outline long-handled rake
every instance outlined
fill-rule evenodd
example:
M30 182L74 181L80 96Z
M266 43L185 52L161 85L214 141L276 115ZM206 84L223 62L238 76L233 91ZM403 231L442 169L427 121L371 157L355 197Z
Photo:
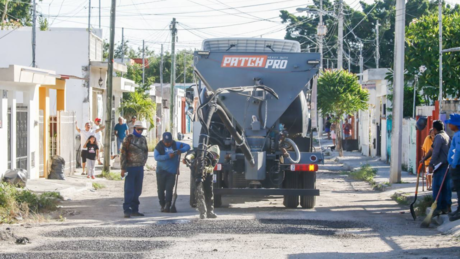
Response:
M414 200L410 205L410 212L414 220L416 220L417 217L415 212L414 205L416 202L418 194L419 180L420 176L420 172L422 168L423 164L421 162L418 168L417 177L415 193L415 197Z
M448 166L443 178L443 180L439 189L435 200L431 206L431 208L430 213L429 213L421 224L421 227L424 228L428 228L430 225L433 215L433 214L437 207L437 202L443 187L444 182L448 173L449 169L450 166Z

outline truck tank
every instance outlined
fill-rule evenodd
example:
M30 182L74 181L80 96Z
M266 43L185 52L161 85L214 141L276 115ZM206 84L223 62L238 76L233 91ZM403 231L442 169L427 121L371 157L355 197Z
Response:
M295 41L271 39L237 38L203 40L202 50L194 52L194 71L197 79L196 92L199 96L198 105L194 111L194 148L204 152L210 144L218 144L222 154L214 172L215 207L221 206L221 196L236 195L251 197L257 195L284 195L284 206L291 208L298 207L299 203L304 208L313 208L320 191L315 188L317 165L323 163L322 153L312 152L309 105L306 93L311 93L310 87L313 77L318 73L320 57L319 53L300 53L300 43ZM194 184L191 184L190 202L193 207L196 203ZM192 175L201 174L199 167L192 167Z

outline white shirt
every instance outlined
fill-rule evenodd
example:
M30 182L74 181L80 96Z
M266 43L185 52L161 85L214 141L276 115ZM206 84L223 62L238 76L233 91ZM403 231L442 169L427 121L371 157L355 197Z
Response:
M91 129L88 131L84 130L80 130L81 142L81 150L86 150L88 149L83 147L90 136L95 136L95 130Z
M102 135L102 131L96 132L96 129L97 131L100 127L98 125L94 125L93 129L91 129L95 132L94 135L96 137L96 141L99 142L100 142Z
M127 123L129 129L128 130L128 134L133 134L134 128L134 124L131 120L129 123Z

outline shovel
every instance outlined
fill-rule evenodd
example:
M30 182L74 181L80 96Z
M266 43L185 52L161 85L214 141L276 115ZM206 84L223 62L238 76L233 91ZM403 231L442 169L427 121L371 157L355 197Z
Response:
M177 213L177 210L175 205L178 195L177 196L178 179L179 175L180 161L180 156L178 156L179 163L176 175L175 189L174 192L172 202L170 209L170 212L173 213Z
M433 215L433 214L437 207L437 201L439 197L445 180L450 167L449 165L444 175L443 180L440 187L437 195L435 200L431 206L431 208L430 213L429 213L421 224L421 227L424 228L428 228L430 225Z
M414 200L410 205L410 212L414 220L416 220L417 217L414 209L414 205L417 199L418 189L419 184L420 172L422 168L423 164L421 162L418 168L417 177L415 193L415 197Z

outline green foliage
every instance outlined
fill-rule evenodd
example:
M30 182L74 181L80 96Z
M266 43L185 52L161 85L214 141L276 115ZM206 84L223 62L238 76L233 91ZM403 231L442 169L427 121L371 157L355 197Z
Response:
M102 184L95 182L94 183L93 181L92 186L95 190L106 188L106 186Z
M352 179L357 180L362 180L368 182L373 182L373 179L377 172L378 171L370 166L371 165L366 164L368 165L363 165L359 170L351 172L349 175Z
M391 197L391 199L395 200L399 205L407 205L411 202L410 201L408 197L405 193L395 192Z
M337 120L346 114L351 114L358 111L368 109L368 103L369 95L368 91L362 89L355 75L345 70L325 70L318 79L318 106L322 115L331 114L335 114Z
M420 66L425 65L427 69L419 78L419 90L423 90L425 100L437 100L439 91L439 43L438 36L439 32L438 25L438 15L435 13L421 17L413 21L406 30L406 38L407 44L405 65L409 75L413 77ZM443 56L443 72L444 98L447 96L460 97L460 64L460 55L457 53L445 53ZM456 13L450 14L445 12L443 16L443 49L446 49L460 46L460 14Z
M49 30L49 26L48 19L41 17L39 17L39 23L40 29L41 31L45 31Z
M415 211L418 216L425 216L426 214L426 209L431 206L434 201L432 196L430 195L426 195L421 197L420 197L414 206L415 207Z
M351 71L358 73L359 71L358 61L359 49L359 37L364 43L363 49L365 65L371 68L376 67L374 58L375 46L372 42L375 42L375 26L378 20L380 25L379 32L380 52L380 58L379 63L380 67L392 67L393 63L395 20L396 11L395 6L395 0L374 0L373 4L360 1L360 6L353 6L354 9L344 2L345 23L344 44L344 53L351 53L352 61ZM285 39L290 39L298 41L304 46L315 44L304 37L293 37L291 34L295 32L301 35L309 37L315 41L316 29L319 22L319 16L312 13L293 14L283 10L280 15L282 22L291 25L286 28L286 34ZM336 59L337 47L337 23L335 19L329 15L325 15L322 20L328 29L328 33L324 40L324 60L329 59ZM418 18L431 12L436 12L436 5L430 4L429 0L408 0L406 4L406 26L415 18ZM323 0L323 9L337 14L338 10L337 3L329 0ZM314 0L310 8L316 9L320 9L319 0ZM353 32L355 33L347 33L357 25Z
M0 223L13 223L15 219L21 217L25 219L29 217L29 213L36 214L56 210L59 203L62 198L57 192L46 192L40 195L31 192L27 190L19 190L12 186L6 183L0 183Z
M23 26L32 26L32 6L29 0L2 0L0 3L0 10L1 16L0 25L1 23L0 29L16 28ZM7 8L5 8L5 3L6 5Z
M130 117L136 115L139 120L143 120L144 119L150 122L150 129L154 127L154 122L155 124L154 117L156 108L156 104L150 97L145 95L145 94L138 91L132 92L134 93L129 93L128 97L124 98L119 111L123 113L125 117Z
M120 173L112 172L107 172L105 170L102 174L102 177L106 178L108 180L120 181L122 180L121 175Z

